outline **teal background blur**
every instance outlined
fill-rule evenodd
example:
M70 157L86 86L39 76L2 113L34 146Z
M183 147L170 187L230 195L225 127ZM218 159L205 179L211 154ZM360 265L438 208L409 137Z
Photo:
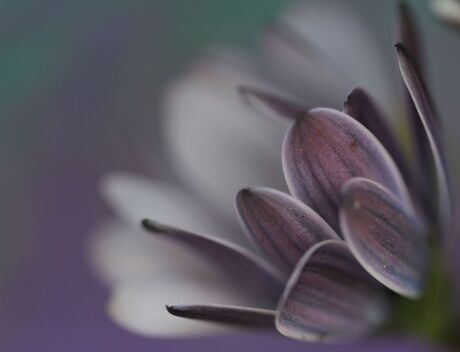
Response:
M158 97L162 87L179 69L206 47L227 45L250 48L257 44L257 35L289 1L275 0L252 1L236 0L130 1L13 0L0 3L0 280L0 351L146 351L161 350L194 351L234 350L249 345L254 350L302 349L302 345L282 339L261 336L172 341L149 340L132 335L113 325L104 314L106 291L92 275L85 256L88 229L108 212L97 197L97 183L100 176L112 170L125 169L145 172L148 167L140 162L132 140L142 141L144 155L151 155L152 162L162 158L157 141L162 139L158 129ZM410 1L417 9L417 14L425 21L422 29L427 41L428 60L435 96L447 118L454 122L460 102L449 95L457 88L459 73L449 69L460 62L460 39L454 31L439 24L430 16L424 1ZM350 1L349 5L365 15L371 29L387 45L394 41L389 36L395 12L395 1ZM456 128L447 131L451 141L459 137Z

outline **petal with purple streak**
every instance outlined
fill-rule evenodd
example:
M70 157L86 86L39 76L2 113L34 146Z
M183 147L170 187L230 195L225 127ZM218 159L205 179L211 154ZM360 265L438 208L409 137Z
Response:
M451 202L450 185L448 177L447 162L443 147L440 128L438 122L435 117L434 109L426 86L417 64L412 56L404 45L400 44L396 44L399 66L403 79L416 107L419 116L423 124L431 149L433 155L436 172L438 187L438 202L439 219L444 226L449 221L451 213Z
M334 229L338 230L338 208L340 200L340 192L344 183L351 178L360 176L374 180L384 185L400 197L404 203L409 203L407 191L401 176L394 162L386 150L374 136L359 123L346 114L332 109L319 108L311 110L296 121L287 133L284 140L282 153L284 174L291 193L318 212Z
M343 186L343 198L340 210L340 224L342 232L351 250L359 262L373 277L392 290L404 296L415 298L419 295L423 287L425 270L427 262L427 239L422 225L412 213L401 203L399 199L382 186L372 181L361 178L353 178Z
M260 294L261 303L270 304L279 297L284 280L284 275L280 273L272 266L267 262L241 247L224 240L190 232L154 222L150 220L144 220L142 224L145 230L176 242L192 249L208 259L211 265L223 271L228 277L241 287L241 290L250 294Z
M241 190L237 196L237 209L242 223L250 237L273 259L290 273L298 261L312 246L325 240L340 238L322 218L309 207L293 197L278 191L267 188L254 188Z
M430 175L432 168L432 161L429 143L425 133L423 125L418 114L417 110L406 86L404 84L404 100L408 121L410 128L410 133L411 149L414 168L418 171L414 175L420 193L429 194L429 189ZM419 34L413 14L410 7L407 3L401 2L398 7L398 40L407 47L410 52L416 57L420 68L423 63L423 57L420 42ZM424 199L424 205L427 211L428 215L433 213L428 200Z
M186 318L227 324L257 328L274 328L275 311L266 309L253 308L233 306L209 305L169 305L165 307L169 313L176 316Z
M343 241L329 240L315 246L303 256L291 277L280 301L277 309L276 326L279 332L288 337L306 341L338 341L348 340L368 333L384 321L385 315L385 300L381 290L382 286L370 276L355 259Z

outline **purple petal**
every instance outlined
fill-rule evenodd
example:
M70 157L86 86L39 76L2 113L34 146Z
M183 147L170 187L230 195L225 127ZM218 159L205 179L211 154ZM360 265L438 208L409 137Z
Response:
M253 308L229 306L209 305L188 305L186 306L166 306L167 311L171 314L179 317L230 324L247 326L251 327L268 328L274 328L275 312L272 310Z
M419 59L419 65L422 57L421 52L421 48L418 28L417 28L415 19L411 10L410 6L404 2L400 2L398 8L398 33L399 41L406 46L409 51Z
M413 101L405 85L404 87L405 96L404 100L408 119L410 127L411 141L411 145L414 167L419 171L415 174L418 190L426 195L429 191L429 186L430 178L427 171L431 169L432 164L430 147L421 121ZM423 57L421 50L419 36L414 17L408 4L401 2L398 8L399 25L398 32L399 42L406 46L411 53L416 57L420 68ZM432 210L429 206L427 199L423 199L425 208L428 214L433 214Z
M243 248L226 241L215 238L210 238L203 235L193 233L154 222L150 220L143 220L142 225L147 231L169 238L198 252L210 260L212 264L229 275L229 278L234 280L241 285L242 289L254 294L260 295L261 299L266 298L271 302L279 297L283 284L284 276L280 273L268 263Z
M408 194L398 169L386 150L372 134L360 124L346 114L332 109L319 108L312 110L297 120L287 133L283 145L283 169L288 186L292 194L316 210L334 229L338 230L338 210L341 189L344 183L351 178L359 176L371 179L384 185L400 197L404 203L409 203Z
M292 122L303 112L307 110L307 108L298 102L294 102L271 93L255 88L241 86L239 90L245 102L264 116L285 122Z
M345 184L343 190L343 201L340 211L340 223L342 232L352 252L363 267L375 278L390 289L404 296L415 298L419 295L423 287L424 277L427 260L427 243L425 234L420 223L395 196L379 184L363 178L353 178Z
M290 279L278 306L276 320L276 326L280 333L291 338L307 341L328 341L347 340L367 333L383 322L385 315L385 302L380 285L363 269L353 256L344 241L328 240L315 246L303 256Z
M358 87L353 89L348 96L344 106L344 112L351 116L359 122L365 127L379 140L389 153L397 165L406 180L411 180L412 176L407 166L407 161L406 161L400 145L392 129L388 124L388 120L383 111L371 95L363 89Z
M446 160L442 143L440 129L435 117L434 110L425 84L417 66L413 58L406 48L401 44L397 44L396 46L401 74L416 107L419 116L423 124L431 149L433 156L436 172L438 187L438 194L439 201L438 203L439 219L444 226L450 219L451 211L450 184L449 184Z
M296 199L278 191L266 188L255 188L240 191L237 196L237 207L241 221L250 237L272 258L290 273L302 255L314 245L325 240L340 238L323 219L310 208Z

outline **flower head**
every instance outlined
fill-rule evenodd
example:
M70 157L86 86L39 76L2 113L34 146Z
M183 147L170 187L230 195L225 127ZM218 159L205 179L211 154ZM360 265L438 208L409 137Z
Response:
M170 205L171 191L156 191L154 195L164 194L165 201L157 203L156 207L170 210L152 220L144 219L142 223L144 229L169 245L176 243L180 248L176 260L188 261L188 249L199 258L193 275L179 276L175 270L165 272L169 280L179 284L196 280L204 294L184 296L185 302L174 302L176 292L162 300L166 311L180 319L186 318L201 321L205 331L212 323L219 327L225 325L276 329L285 336L306 341L346 341L375 332L390 321L396 327L400 322L397 309L393 315L390 308L407 301L421 298L421 303L411 312L424 308L427 298L426 290L431 290L432 265L430 256L446 248L456 238L448 228L451 217L452 194L439 123L421 71L416 31L409 9L400 5L400 42L395 45L399 66L404 83L413 150L410 159L389 123L386 114L366 88L353 88L346 99L343 111L330 108L309 108L299 97L287 98L279 89L274 93L273 85L254 86L242 81L238 91L244 101L261 113L289 125L282 144L282 169L289 193L266 187L243 188L236 195L236 207L240 221L253 246L240 239L240 244L204 233L201 229L214 227L194 224L196 219L211 223L216 221L198 207L193 208L193 220L172 227L177 205ZM268 36L271 44L301 43L289 27L278 28ZM452 327L450 319L443 315L445 323L438 335L447 334ZM108 194L123 201L127 198L110 188ZM184 206L191 201L178 195L174 201ZM430 173L435 175L436 192L431 192ZM133 218L137 219L143 215L127 210ZM129 314L122 309L116 308L117 315ZM284 49L277 55L288 55L288 50ZM158 255L171 256L173 252L168 251ZM149 283L153 289L162 282ZM440 278L441 268L433 276ZM194 321L186 320L187 326L192 326ZM231 141L238 150L238 143ZM264 139L265 135L253 136Z

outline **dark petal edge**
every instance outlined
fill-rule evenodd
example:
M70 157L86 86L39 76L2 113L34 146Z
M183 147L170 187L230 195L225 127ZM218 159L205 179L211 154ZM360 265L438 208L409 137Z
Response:
M232 306L206 305L188 305L184 306L178 305L167 305L166 308L169 313L175 316L192 319L221 323L250 327L265 328L275 328L275 311L273 310Z
M434 160L438 186L438 201L439 221L441 221L441 226L444 228L450 219L452 202L451 197L451 189L448 177L447 163L441 139L440 129L436 120L432 103L425 84L415 61L403 44L396 44L399 65L402 76L416 107L429 141Z

